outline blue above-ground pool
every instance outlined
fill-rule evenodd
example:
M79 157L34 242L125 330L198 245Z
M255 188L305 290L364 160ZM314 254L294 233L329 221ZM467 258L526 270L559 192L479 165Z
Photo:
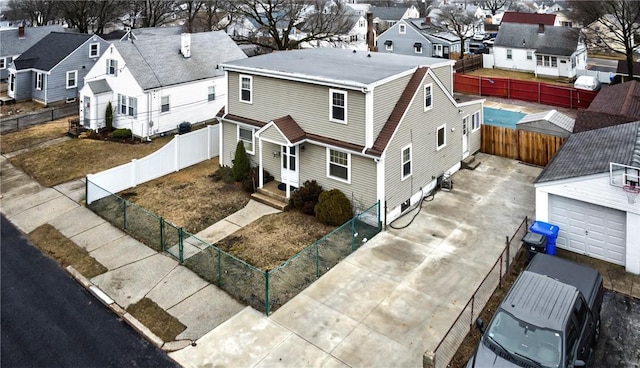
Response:
M516 123L523 118L526 114L518 112L512 111L507 110L484 107L483 110L484 119L483 124L489 125L508 128L516 130Z

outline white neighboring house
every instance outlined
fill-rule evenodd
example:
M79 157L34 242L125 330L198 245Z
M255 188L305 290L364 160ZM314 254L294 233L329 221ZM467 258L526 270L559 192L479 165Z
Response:
M576 77L578 69L586 69L587 51L580 31L576 28L538 24L503 23L496 38L493 49L493 60L485 58L485 68L492 67L510 70L515 70L534 73L536 76L540 75L554 77L564 77L571 78Z
M624 185L640 187L640 156L636 155L640 147L640 123L639 121L571 134L535 181L536 197L536 219L559 226L559 234L556 243L557 247L624 266L629 273L640 274L640 198L636 197L634 203L630 203L623 188Z
M141 38L137 40L112 43L103 54L86 76L84 85L80 92L80 121L85 128L95 130L105 127L105 111L110 101L113 109L113 128L130 128L135 136L146 138L174 130L183 121L194 123L212 120L221 109L227 105L227 84L224 72L218 67L221 63L246 58L245 54L224 31L209 32Z
M341 21L331 20L337 29L332 31L336 34L328 39L320 40L316 40L300 43L300 48L308 48L329 47L349 49L364 51L368 51L368 46L366 37L368 28L366 17L350 7L346 7ZM299 40L307 36L307 26L312 30L316 28L315 21L324 15L313 14L315 15L310 17L301 27L296 34L291 36L291 39Z

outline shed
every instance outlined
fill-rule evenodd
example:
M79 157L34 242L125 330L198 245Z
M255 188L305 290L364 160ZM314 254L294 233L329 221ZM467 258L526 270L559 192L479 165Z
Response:
M522 130L566 138L572 133L575 121L576 120L554 109L552 110L538 113L528 114L516 123L516 130Z

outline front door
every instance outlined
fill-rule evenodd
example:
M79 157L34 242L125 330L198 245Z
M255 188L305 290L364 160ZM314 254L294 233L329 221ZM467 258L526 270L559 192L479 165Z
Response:
M83 100L84 102L83 124L84 128L90 128L91 118L91 110L90 97L86 96L85 96Z
M298 187L299 177L298 160L298 147L296 146L289 147L285 146L282 146L281 163L281 182L289 185L294 187Z
M447 58L448 60L449 56L449 46L444 46L443 49L443 58Z
M462 143L463 159L469 156L469 137L468 124L469 118L468 116L463 119L462 132Z

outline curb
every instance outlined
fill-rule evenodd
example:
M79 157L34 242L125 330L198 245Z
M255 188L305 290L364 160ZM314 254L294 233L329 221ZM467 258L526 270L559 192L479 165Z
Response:
M105 293L79 272L72 266L67 266L66 269L69 274L107 307L120 317L135 330L146 338L150 343L166 352L176 351L195 343L190 340L181 340L166 343L138 320L119 305Z

